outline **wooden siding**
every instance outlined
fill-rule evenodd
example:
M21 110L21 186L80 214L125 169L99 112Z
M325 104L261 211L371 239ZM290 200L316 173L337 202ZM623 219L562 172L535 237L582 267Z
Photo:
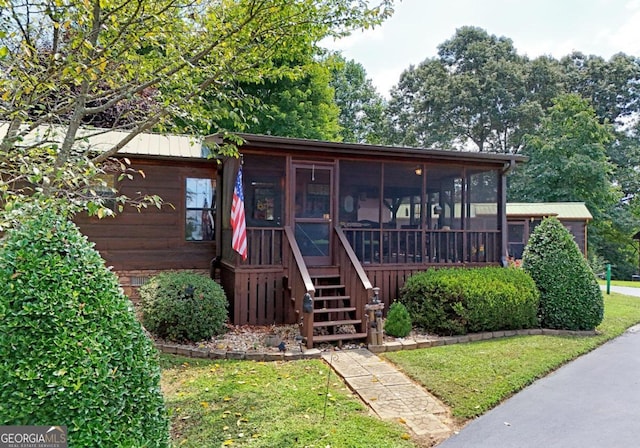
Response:
M235 298L230 303L229 314L234 324L239 325L266 325L295 323L292 311L293 307L287 296L282 266L259 269L238 269L229 265L223 265L221 275L221 282L228 298Z
M99 219L82 215L77 216L75 220L81 230L95 246L107 263L117 271L152 270L209 269L210 262L216 256L216 243L212 241L186 241L185 236L185 178L196 177L216 179L216 162L204 160L190 162L132 159L132 169L144 171L145 177L138 175L132 180L124 180L119 183L119 192L133 198L145 195L159 195L167 205L160 210L154 207L143 209L139 212L134 207L126 206L124 211L114 218Z

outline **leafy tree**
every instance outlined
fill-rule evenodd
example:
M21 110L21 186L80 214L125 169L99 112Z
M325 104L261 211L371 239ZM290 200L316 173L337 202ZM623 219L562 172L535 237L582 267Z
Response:
M626 55L622 53L616 54L608 61L599 56L587 56L579 52L574 52L560 60L564 73L564 81L566 85L566 91L579 94L583 97L589 99L598 117L603 122L615 123L640 111L640 60L636 57Z
M245 131L251 133L334 141L339 140L338 108L334 101L334 92L330 85L331 75L328 67L320 61L311 60L301 65L302 69L295 77L289 77L260 83L245 84L241 87L244 92L258 99L260 106L256 109L254 120L241 127Z
M575 94L569 94L558 97L543 119L539 131L529 137L522 153L530 157L529 161L514 172L509 180L509 200L526 202L561 201L583 201L594 217L588 234L590 250L610 261L612 254L607 248L626 239L620 225L623 212L619 206L620 192L612 181L614 166L607 157L607 147L614 139L613 128L607 124L601 124L589 102Z
M330 83L335 92L335 103L340 110L339 121L341 128L340 134L342 141L346 142L375 144L381 142L383 134L385 101L367 77L366 71L362 65L352 60L347 61L344 57L334 54L329 57L326 62L331 66L332 79Z
M5 208L16 210L16 204L47 197L52 207L78 209L100 200L89 193L93 186L91 179L101 171L101 165L141 132L170 127L169 118L176 117L207 125L193 129L219 129L224 122L242 123L252 118L243 114L245 104L253 104L255 99L235 87L242 83L254 84L295 77L301 68L292 64L277 65L275 61L293 61L308 54L308 49L325 37L343 35L354 29L378 24L392 13L392 0L383 0L370 8L367 1L334 0L207 0L200 2L185 0L74 0L66 1L0 0L0 117L6 120L0 132L0 190ZM146 94L153 94L153 100L144 114L115 122L124 124L130 133L98 155L87 143L87 134L80 131L84 124L95 122L94 118L132 99L140 100ZM201 98L206 92L220 107L201 108Z
M604 309L602 293L594 275L570 233L557 218L553 217L544 220L533 232L523 254L523 268L533 279L540 293L539 315L541 326L548 328L576 330L593 330L602 322Z
M538 132L529 135L523 153L531 158L529 162L521 167L511 180L510 187L510 200L517 200L527 202L552 201L584 201L592 213L603 209L617 199L613 193L610 177L613 167L607 158L606 145L614 139L611 127L600 123L588 101L574 94L569 94L558 97L543 119Z
M507 152L517 152L521 144L524 124L528 124L539 115L541 109L535 104L529 103L526 87L526 60L518 55L510 39L489 34L480 28L464 27L457 30L453 38L440 45L437 59L427 59L416 68L411 67L403 73L398 86L392 90L389 108L390 121L393 128L391 138L394 143L445 146L453 146L459 149L466 148L470 142L480 151ZM417 123L413 126L409 124L413 121Z

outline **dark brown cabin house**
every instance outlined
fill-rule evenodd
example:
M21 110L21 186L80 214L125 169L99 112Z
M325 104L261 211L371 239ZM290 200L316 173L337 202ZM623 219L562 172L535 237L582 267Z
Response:
M302 334L309 346L318 343L366 337L365 305L373 298L375 288L379 288L379 297L387 306L396 299L406 279L412 274L432 267L501 265L507 259L507 243L505 203L506 173L522 158L518 156L338 143L242 134L246 142L240 149L241 158L224 160L219 175L219 233L220 280L229 298L233 322L239 324L302 323ZM248 258L244 261L231 247L230 212L234 181L242 162L248 246ZM214 142L217 137L209 137L205 142Z
M378 297L388 308L410 274L434 267L500 265L506 262L508 247L505 201L506 174L518 162L524 159L520 156L338 143L255 135L240 135L246 141L239 149L241 157L218 161L208 157L207 145L213 145L218 137L207 137L203 145L183 142L184 137L161 137L127 146L121 155L130 158L133 168L144 170L145 176L121 182L118 186L123 193L135 197L139 192L159 195L174 207L128 210L112 219L77 218L77 222L119 276L126 291L135 298L135 288L158 271L189 269L208 273L213 260L215 275L227 293L232 323L259 325L299 323L308 347L318 342L363 339L368 331L365 307L379 287ZM248 256L244 261L231 247L230 213L235 181L240 163L243 169Z

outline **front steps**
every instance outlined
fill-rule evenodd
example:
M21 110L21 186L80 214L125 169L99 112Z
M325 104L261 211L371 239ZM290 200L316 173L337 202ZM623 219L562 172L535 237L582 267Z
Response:
M339 346L344 341L350 341L365 340L367 336L366 328L361 318L356 317L363 315L363 310L358 310L352 304L351 297L345 294L345 285L341 283L339 273L324 273L311 274L316 291L314 299L313 322L313 344L328 342L337 342Z

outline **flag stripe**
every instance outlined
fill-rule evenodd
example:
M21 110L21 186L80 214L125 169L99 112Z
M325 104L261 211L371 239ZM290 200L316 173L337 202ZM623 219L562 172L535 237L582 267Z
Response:
M245 218L244 197L242 175L242 167L239 167L234 189L231 211L232 241L232 248L241 255L242 259L246 261L247 255L246 224Z

